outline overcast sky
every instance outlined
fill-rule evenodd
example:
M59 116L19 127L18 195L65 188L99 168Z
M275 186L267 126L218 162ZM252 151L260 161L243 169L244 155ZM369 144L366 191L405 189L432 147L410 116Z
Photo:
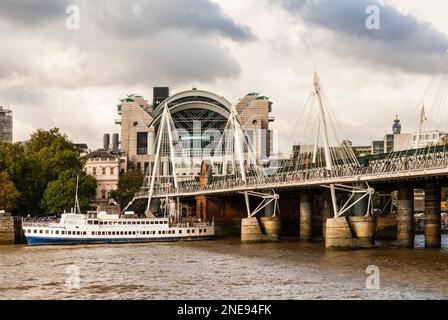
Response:
M255 91L271 97L275 119L274 127L279 135L281 151L289 154L290 146L299 137L291 137L295 120L312 87L313 70L317 70L345 135L356 144L370 144L371 139L379 139L390 129L396 113L402 119L403 132L412 130L419 102L430 79L441 71L448 46L447 0L356 0L215 0L123 1L113 0L85 1L47 0L1 0L0 5L0 104L11 108L14 113L14 141L27 140L30 133L37 128L59 127L76 142L86 142L92 149L101 146L101 133L121 131L114 123L118 99L130 93L139 93L151 100L153 86L170 86L172 93L193 87L213 91L235 103L248 92ZM370 30L365 27L366 9L370 4L380 7L380 30ZM66 7L74 3L80 8L80 30L66 28Z

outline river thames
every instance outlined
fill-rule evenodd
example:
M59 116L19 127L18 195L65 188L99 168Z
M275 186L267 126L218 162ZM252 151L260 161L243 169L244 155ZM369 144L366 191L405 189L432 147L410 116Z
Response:
M443 236L443 249L422 249L424 237L420 234L416 239L416 249L401 249L389 247L352 251L327 251L322 243L282 242L278 243L241 245L238 239L194 242L74 246L53 246L31 247L23 245L0 246L0 299L7 299L448 299L448 235ZM380 273L380 289L366 289L366 268L371 265L378 266Z

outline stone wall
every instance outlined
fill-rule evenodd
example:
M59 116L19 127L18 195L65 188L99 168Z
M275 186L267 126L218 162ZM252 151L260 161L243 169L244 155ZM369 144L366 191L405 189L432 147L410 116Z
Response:
M15 240L14 220L13 217L9 216L0 216L0 244L14 244Z

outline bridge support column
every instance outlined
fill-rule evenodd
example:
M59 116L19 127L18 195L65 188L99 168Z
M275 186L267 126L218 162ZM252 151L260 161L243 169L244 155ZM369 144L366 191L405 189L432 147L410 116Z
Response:
M398 205L397 228L397 238L399 247L412 248L414 247L414 237L415 233L414 228L414 189L409 186L404 185L399 187L398 192Z
M312 196L311 192L307 191L302 191L304 192L300 192L299 198L300 198L299 202L300 210L300 220L299 218L300 224L299 228L300 234L300 240L304 240L307 241L311 240L312 234Z
M326 223L327 219L332 218L333 218L334 214L332 208L332 203L331 194L329 190L323 190L322 201L322 239L325 240L326 230Z
M425 248L441 248L441 213L440 206L441 194L441 190L440 186L436 183L428 183L425 188L425 224L424 222L425 230Z
M367 211L368 202L368 198L366 196L365 198L357 202L353 207L353 215L356 216L365 216L365 215ZM358 193L354 195L353 200L355 201L362 197L364 195L362 194ZM356 186L358 187L365 188L365 186L364 184L360 184Z
M206 220L207 212L207 200L206 196L202 195L195 197L196 201L196 217L200 218L204 221Z

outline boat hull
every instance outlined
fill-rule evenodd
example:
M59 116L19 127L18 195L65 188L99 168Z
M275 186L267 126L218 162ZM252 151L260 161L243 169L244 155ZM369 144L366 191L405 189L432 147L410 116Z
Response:
M88 244L109 244L132 243L164 242L190 241L205 240L213 240L215 236L211 235L206 235L202 236L178 237L162 237L140 238L74 238L52 237L38 237L28 236L26 237L28 244L32 246L43 245L65 245Z

